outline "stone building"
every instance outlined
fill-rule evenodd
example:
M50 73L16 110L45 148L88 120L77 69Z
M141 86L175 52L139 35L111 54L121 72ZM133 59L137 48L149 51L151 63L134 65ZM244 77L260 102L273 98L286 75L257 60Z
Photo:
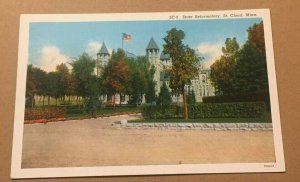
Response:
M146 48L146 55L150 63L154 66L156 70L154 76L154 80L156 83L155 92L158 96L160 89L164 82L165 82L168 87L170 79L168 75L164 72L164 68L172 65L172 60L169 54L164 54L159 48L153 37L152 37L149 42ZM210 78L210 69L203 69L200 64L200 70L198 76L191 80L191 84L186 86L186 91L194 91L197 102L202 102L202 97L209 96L213 96L215 91ZM96 72L99 76L103 67L106 66L111 56L104 42L101 48L97 54L96 67L97 71ZM117 104L121 103L122 104L126 104L129 99L127 96L116 95L115 99ZM127 57L135 58L136 56L133 54L125 51ZM183 98L177 98L173 97L173 101L176 102L178 101L181 102ZM109 98L103 98L104 102L108 102Z
M156 94L158 95L160 91L160 88L163 84L164 81L168 87L169 81L170 79L167 74L164 73L163 69L172 65L172 60L169 54L164 54L162 51L161 54L159 48L154 40L155 39L151 38L146 49L146 54L150 63L155 66L156 70L154 77L154 79L156 82ZM210 71L209 69L203 69L201 65L198 66L200 66L200 70L198 76L194 79L191 80L191 84L190 85L186 85L186 90L189 91L194 91L197 103L198 102L202 102L202 97L215 95L215 90L211 82ZM179 101L182 101L182 98L179 98ZM173 98L174 101L178 99Z

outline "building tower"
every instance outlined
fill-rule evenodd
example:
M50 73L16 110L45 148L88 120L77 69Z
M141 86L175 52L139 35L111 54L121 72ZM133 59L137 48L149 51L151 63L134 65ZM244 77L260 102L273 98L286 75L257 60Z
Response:
M160 60L159 49L156 43L152 37L150 40L146 49L146 54L148 59L150 63L150 64L154 66L156 70L154 76L154 81L156 82L155 91L156 95L158 95L160 91L160 74L162 67L161 69Z
M97 54L96 68L97 70L97 76L100 76L101 72L103 68L103 67L107 65L110 57L110 53L109 53L107 48L104 42L103 41L102 46L100 50Z

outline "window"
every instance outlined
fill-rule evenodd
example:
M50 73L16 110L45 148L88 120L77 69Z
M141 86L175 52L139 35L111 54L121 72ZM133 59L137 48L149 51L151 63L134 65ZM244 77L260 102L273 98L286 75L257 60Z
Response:
M205 83L206 81L205 75L202 75L202 83Z
M120 95L120 102L125 102L125 95Z

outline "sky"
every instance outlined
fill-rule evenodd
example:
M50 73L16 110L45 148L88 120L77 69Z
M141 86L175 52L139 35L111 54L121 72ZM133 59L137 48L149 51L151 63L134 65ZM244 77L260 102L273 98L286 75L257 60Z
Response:
M209 67L214 61L220 57L222 53L221 49L226 39L235 37L241 46L246 42L248 36L247 29L255 23L258 23L263 20L259 18L247 18L242 19L191 20L179 20L139 21L85 22L40 22L30 23L29 36L29 63L48 71L54 71L57 64L70 62L84 52L88 53L91 57L96 58L96 55L104 41L109 51L122 47L122 32L131 35L132 39L129 43L124 41L123 48L127 51L139 56L146 55L145 50L152 36L159 47L161 53L164 44L163 37L166 37L167 31L175 27L185 32L185 38L183 42L199 52L201 56L205 58L204 63L205 67Z

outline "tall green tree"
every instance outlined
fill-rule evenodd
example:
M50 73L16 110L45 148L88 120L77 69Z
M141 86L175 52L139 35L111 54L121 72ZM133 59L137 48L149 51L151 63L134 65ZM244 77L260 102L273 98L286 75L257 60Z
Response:
M149 70L146 75L147 83L147 87L146 91L145 96L146 103L152 103L156 101L155 87L157 83L154 81L155 67L150 65L148 69L149 69Z
M248 31L248 38L249 42L256 46L260 52L264 55L265 55L265 45L264 32L263 23L261 20L261 22L250 27L249 28L247 31Z
M143 100L144 96L145 98L147 103L151 103L151 102L155 101L155 83L153 80L154 75L155 71L153 65L152 67L148 60L146 56L140 56L136 58L138 59L127 59L126 62L129 68L129 79L126 84L126 92L130 97L130 103L135 104L141 104Z
M56 66L56 71L59 75L59 82L58 80L59 88L59 92L63 99L64 102L65 100L65 96L71 92L70 90L71 88L71 75L67 66L65 66L67 65L63 63Z
M46 76L46 72L42 70L39 68L34 67L33 65L29 64L27 67L26 93L26 97L30 102L31 107L34 107L35 105L35 95L43 95L43 96L47 94L46 85L47 87Z
M193 49L189 48L189 46L183 44L183 39L185 38L185 34L182 30L178 30L175 28L170 29L172 30L167 31L167 34L164 38L165 44L163 45L164 49L164 53L168 53L172 59L172 66L165 70L170 77L170 88L176 93L180 93L183 97L184 118L188 120L188 111L186 93L185 89L185 85L188 84L191 79L196 77L198 73L199 69L198 64L199 60Z
M58 104L57 100L62 96L60 90L61 84L60 86L60 81L61 77L60 73L56 72L49 72L47 75L47 81L48 85L47 83L48 96L55 98L56 104L57 106Z
M222 48L223 55L211 65L211 79L215 86L216 90L216 94L221 95L225 94L225 95L231 93L233 89L231 77L232 77L232 73L236 64L236 60L237 54L239 50L239 45L235 38L227 38L225 42L225 46L223 47Z
M72 63L71 62L72 68L72 74L75 82L76 88L76 95L83 97L85 104L86 110L94 112L96 103L98 102L99 92L100 94L99 87L99 82L98 78L94 74L95 65L95 61L86 53L84 53L78 57L79 58Z
M127 66L128 64L129 75L129 79L126 83L126 85L125 92L130 96L130 100L129 103L134 104L136 105L141 103L147 88L147 79L146 77L148 69L147 68L149 64L146 58L147 57L137 57L137 59L127 59L126 62Z
M255 24L248 29L248 40L243 47L239 52L237 56L237 62L234 71L232 80L235 93L242 93L249 94L259 92L264 92L268 93L268 84L267 67L265 51L265 42L264 35L263 22L258 23L260 24Z
M112 97L113 106L115 106L115 94L119 93L120 94L125 93L126 83L129 79L129 70L128 66L125 61L126 57L125 53L122 49L118 49L117 52L113 51L110 59L107 65L104 69L102 75L103 80L103 84L106 88L108 95L111 95Z
M167 106L171 105L172 101L171 93L170 92L165 82L163 82L163 86L162 84L158 98L157 104L161 106Z
M236 65L234 70L232 79L233 87L235 93L242 93L249 94L262 91L266 91L268 89L268 85L267 68L265 56L263 55L255 45L248 41L244 46L243 48L239 53Z
M194 90L192 90L188 92L187 101L188 104L191 105L195 104L196 103L196 99Z

